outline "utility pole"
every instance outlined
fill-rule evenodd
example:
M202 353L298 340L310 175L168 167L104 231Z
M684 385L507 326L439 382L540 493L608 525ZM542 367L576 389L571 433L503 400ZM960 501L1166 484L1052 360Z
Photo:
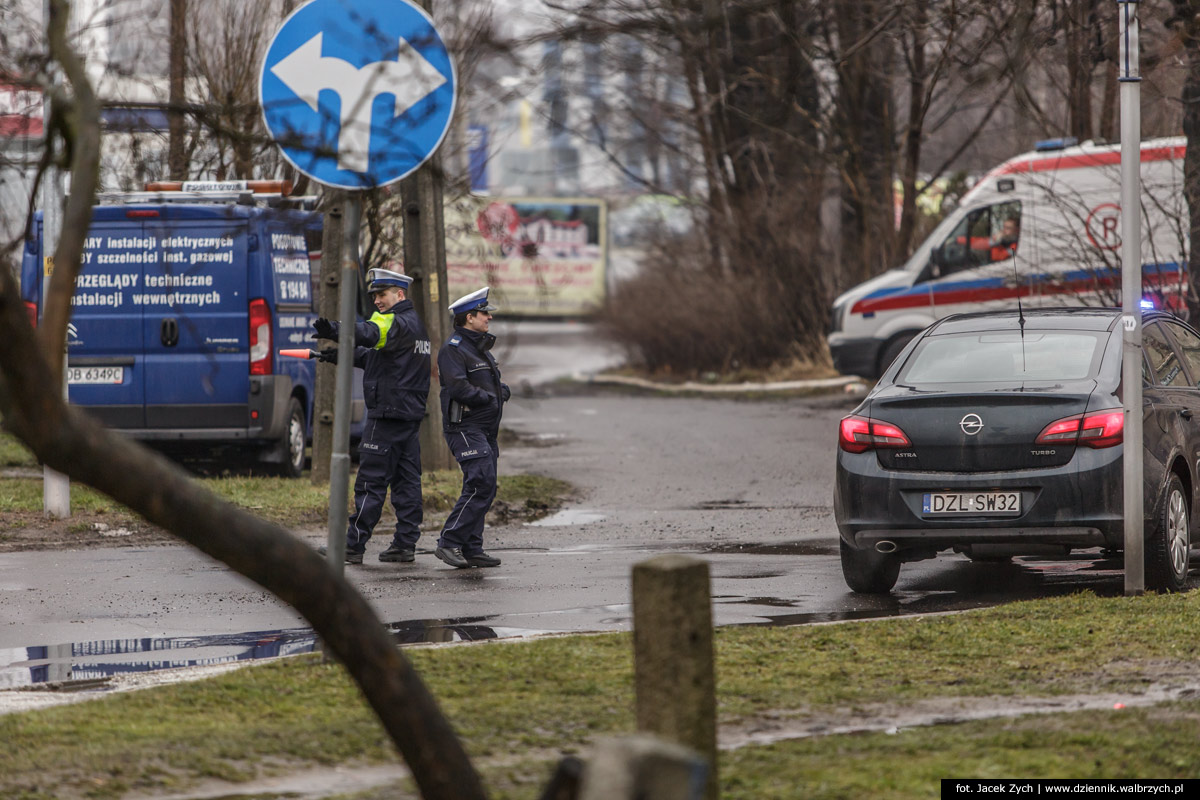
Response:
M344 244L343 217L346 192L340 189L324 189L325 206L319 280L318 316L328 319L337 319L339 314L339 289L341 281L341 267ZM317 361L313 408L313 434L311 480L314 485L328 484L330 480L330 455L333 451L333 429L335 394L335 365Z
M443 176L440 157L433 157L418 167L415 172L400 182L403 217L403 255L406 273L414 277L412 299L429 335L432 349L432 376L430 392L426 406L427 412L421 428L420 441L423 470L452 469L455 463L442 435L442 416L436 355L453 328L447 307L453 298L448 298L443 195ZM432 14L432 0L420 0L420 6Z
M168 170L170 179L174 181L186 180L188 176L184 145L185 129L183 107L186 101L185 87L186 65L186 26L187 0L170 0L169 41L169 87L168 110Z
M1140 177L1140 82L1138 60L1138 37L1137 0L1117 0L1119 20L1119 42L1121 153L1121 232L1123 331L1122 377L1124 426L1123 469L1124 549L1125 596L1141 595L1144 591L1143 449L1142 336L1141 297L1142 293Z

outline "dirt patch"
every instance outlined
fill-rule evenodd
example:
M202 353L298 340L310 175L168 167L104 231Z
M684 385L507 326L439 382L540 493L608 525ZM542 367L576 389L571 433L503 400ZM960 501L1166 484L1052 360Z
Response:
M39 512L6 512L0 515L0 553L33 550L56 550L111 547L138 547L152 545L181 544L180 540L165 531L133 516L106 514L75 514L67 519L49 518Z
M1047 696L1002 696L930 698L906 704L876 704L812 714L785 712L760 714L720 728L719 740L722 750L818 736L873 732L896 732L902 729L997 718L1014 718L1028 715L1142 707L1184 699L1193 699L1200 694L1200 681L1194 675L1194 664L1143 662L1137 674L1124 674L1123 679L1145 681L1137 689L1090 694L1071 694Z

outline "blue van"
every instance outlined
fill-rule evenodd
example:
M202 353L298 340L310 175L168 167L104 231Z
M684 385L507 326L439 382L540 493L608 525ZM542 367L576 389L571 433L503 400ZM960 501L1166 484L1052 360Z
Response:
M281 357L277 350L316 345L310 338L316 308L322 216L278 192L253 195L245 184L224 184L219 192L184 183L182 192L158 191L105 195L94 209L68 327L67 372L69 399L108 426L165 451L234 449L259 461L275 473L298 478L305 465L305 447L311 436L315 361ZM31 237L26 240L21 273L22 295L32 319L40 319L45 274L40 211ZM351 415L360 430L364 409L359 398Z

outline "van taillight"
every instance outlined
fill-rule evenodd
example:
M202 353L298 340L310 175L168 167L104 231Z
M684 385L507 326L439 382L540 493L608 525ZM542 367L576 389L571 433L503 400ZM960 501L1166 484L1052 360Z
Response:
M272 374L272 324L271 313L265 299L253 299L249 305L250 375L267 375Z
M839 430L839 445L843 450L853 453L861 453L874 448L899 447L908 447L912 444L902 430L895 425L854 415L841 419Z
M24 303L31 326L36 329L38 321L38 311L36 303L26 301L28 302Z
M1123 428L1124 414L1122 409L1111 409L1086 415L1078 414L1057 420L1047 425L1035 440L1036 444L1065 444L1092 447L1097 449L1114 446L1123 442Z

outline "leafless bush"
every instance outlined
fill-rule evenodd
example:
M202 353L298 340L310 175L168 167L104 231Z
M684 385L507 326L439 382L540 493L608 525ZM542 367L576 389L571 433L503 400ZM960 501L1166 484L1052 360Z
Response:
M629 361L655 373L693 377L710 371L728 375L742 369L763 369L817 352L811 339L824 331L814 331L804 322L827 304L825 287L805 280L815 256L789 244L791 238L783 231L765 240L752 241L750 231L743 238L744 245L727 272L717 266L704 238L695 236L660 236L642 263L641 273L616 287L600 322L609 336L625 349ZM797 228L797 217L776 214L775 224ZM764 215L763 228L775 227Z

